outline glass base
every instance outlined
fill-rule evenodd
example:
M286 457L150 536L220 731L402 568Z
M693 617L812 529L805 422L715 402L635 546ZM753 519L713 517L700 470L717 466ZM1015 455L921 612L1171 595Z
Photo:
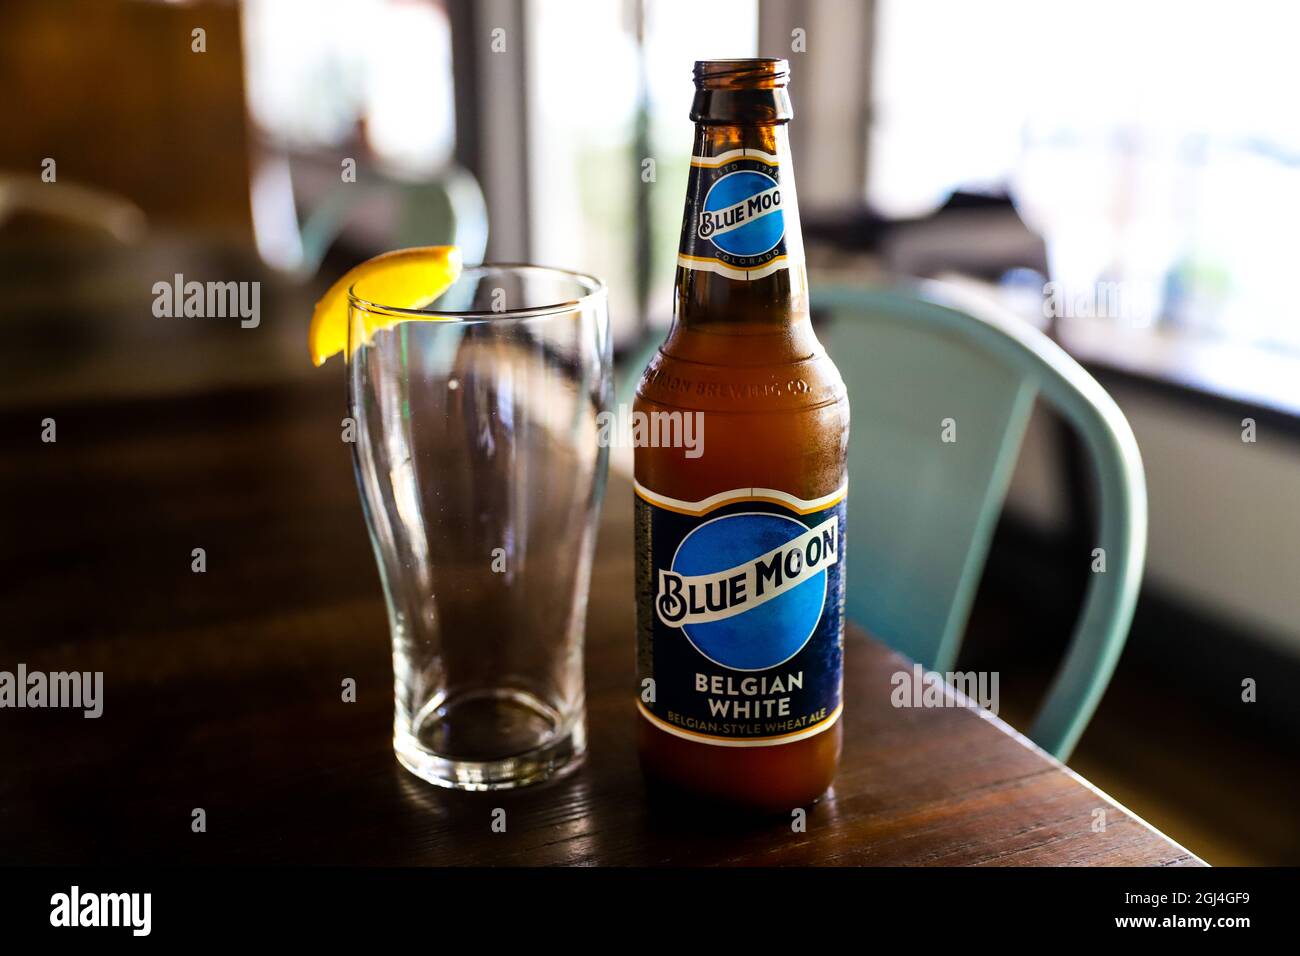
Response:
M417 716L413 734L402 727L400 719L394 733L394 751L400 763L420 779L441 787L473 791L503 790L534 784L564 776L579 767L586 750L585 722L580 709L577 717L564 726L557 712L532 694L515 690L482 690L455 696L436 703Z

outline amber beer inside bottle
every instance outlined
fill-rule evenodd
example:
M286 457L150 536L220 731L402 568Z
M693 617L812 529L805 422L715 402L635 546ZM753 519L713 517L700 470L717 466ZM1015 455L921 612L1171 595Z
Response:
M736 488L774 489L799 499L821 499L844 487L850 412L841 377L816 338L810 319L807 284L787 129L792 112L786 88L789 72L784 59L700 61L695 66L696 91L691 117L696 124L693 165L706 166L708 158L750 150L778 158L786 258L774 268L755 268L738 279L733 271L677 266L674 317L670 333L640 380L633 412L702 412L702 453L693 458L678 447L636 447L635 476L638 484L670 499L696 503ZM644 771L656 781L728 803L782 811L816 800L831 784L841 750L841 721L812 735L768 745L726 746L667 731L653 720L638 717L639 748ZM835 615L836 641L842 641L842 606L827 600L823 614ZM696 228L689 195L684 230Z

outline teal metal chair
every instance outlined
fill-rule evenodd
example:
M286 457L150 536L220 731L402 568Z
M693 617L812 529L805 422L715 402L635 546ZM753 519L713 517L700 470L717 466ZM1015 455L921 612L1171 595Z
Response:
M381 244L389 248L447 244L460 246L466 264L482 263L488 236L487 208L482 190L471 172L449 165L437 173L409 179L388 174L381 168L366 168L364 177L353 183L340 182L338 167L320 158L292 158L270 146L255 159L252 211L254 235L259 251L267 264L305 279L315 276L329 250L347 229L357 230L355 248L362 249ZM295 185L295 179L314 182L315 191ZM4 197L0 179L0 214ZM303 199L304 192L314 196L310 202Z
M472 174L458 167L449 167L436 177L408 182L371 170L368 183L356 183L335 189L303 219L301 225L302 271L314 275L331 246L353 216L361 212L367 204L387 202L398 210L398 219L392 237L392 248L445 244L459 245L466 264L482 263L488 236L488 220L485 200L478 183Z
M1120 410L1103 388L1056 344L1021 319L957 287L929 281L908 292L824 287L813 294L814 311L829 313L833 320L819 334L845 379L851 404L846 615L877 637L933 671L951 671L1033 405L1041 397L1074 426L1088 452L1098 480L1100 517L1095 546L1104 550L1105 571L1092 574L1083 610L1065 657L1027 736L1061 760L1067 759L1104 692L1124 644L1135 606L1145 555L1147 517L1145 483L1137 442ZM942 441L945 419L951 419L956 441Z

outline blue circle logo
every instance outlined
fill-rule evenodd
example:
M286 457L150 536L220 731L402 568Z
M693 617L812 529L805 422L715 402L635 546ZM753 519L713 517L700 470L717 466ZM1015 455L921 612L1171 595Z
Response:
M777 596L720 620L686 623L680 626L690 643L710 661L733 670L756 671L778 666L795 656L808 642L821 618L827 589L827 572L824 568ZM682 576L711 575L750 564L755 559L785 545L810 529L793 518L767 513L753 512L723 516L697 526L683 539L674 556L671 571Z
M784 218L781 206L781 192L778 182L772 176L753 170L741 170L724 175L711 185L705 197L697 231L700 238L710 241L723 252L737 257L753 257L769 252L779 244L784 235Z

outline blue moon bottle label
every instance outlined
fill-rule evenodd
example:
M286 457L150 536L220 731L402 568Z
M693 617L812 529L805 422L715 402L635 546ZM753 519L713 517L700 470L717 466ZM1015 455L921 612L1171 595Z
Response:
M811 502L771 489L741 488L692 503L665 497L637 484L638 707L643 718L670 734L707 744L734 747L773 746L806 738L832 727L841 710L843 625L844 513L845 489Z
M749 281L760 279L803 260L796 215L792 232L793 184L785 177L778 156L752 148L732 149L716 156L693 155L688 183L687 201L679 247L678 266L687 269L713 272L733 279Z

